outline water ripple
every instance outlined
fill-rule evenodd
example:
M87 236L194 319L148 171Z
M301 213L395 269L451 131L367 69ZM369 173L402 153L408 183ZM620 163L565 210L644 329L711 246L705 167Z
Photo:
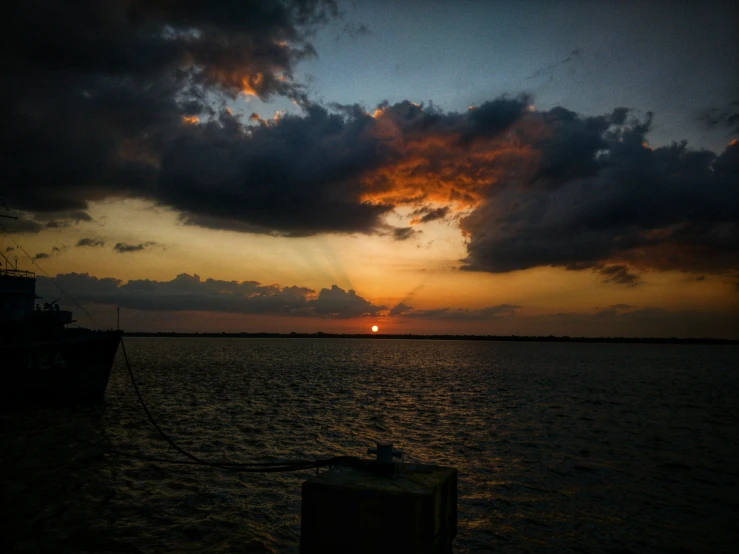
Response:
M739 405L736 347L515 343L445 341L254 339L127 339L128 352L142 390L156 418L180 445L205 458L236 461L360 455L377 440L390 440L404 450L406 460L456 466L460 476L458 552L485 552L495 549L606 552L727 551L736 544ZM114 369L103 410L53 410L0 416L4 449L0 455L2 506L0 530L8 546L19 552L298 552L301 483L313 473L252 475L190 466L169 466L103 454L107 447L149 456L174 457L174 453L145 420L119 358Z

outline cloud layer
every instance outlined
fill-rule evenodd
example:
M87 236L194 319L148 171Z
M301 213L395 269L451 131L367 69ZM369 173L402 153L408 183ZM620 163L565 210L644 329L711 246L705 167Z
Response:
M7 47L0 54L5 69L0 77L0 99L5 109L1 132L4 178L14 186L11 200L14 208L37 213L86 209L87 202L113 195L151 195L165 142L176 141L183 123L211 114L223 100L245 94L268 98L273 95L287 96L299 103L307 102L301 85L293 79L293 67L301 58L315 54L308 38L312 29L337 13L332 0L270 0L259 2L226 1L212 3L147 0L114 0L103 2L36 0L18 6L5 33Z
M181 274L170 281L134 280L126 282L113 278L97 278L87 274L69 273L55 277L56 285L47 277L37 276L38 293L42 298L57 295L59 287L78 302L85 304L115 305L134 310L182 312L216 312L236 314L270 315L340 319L386 316L401 318L446 321L487 321L514 314L521 306L505 304L477 309L462 308L416 309L401 303L390 309L386 306L375 304L360 296L353 290L346 291L336 285L316 291L306 287L295 286L263 285L255 281L227 281L211 279L202 280L198 275Z
M538 163L512 172L489 191L489 195L460 224L469 237L468 252L465 269L502 272L545 265L582 269L610 262L616 264L600 271L615 281L628 282L626 266L649 269L675 269L719 272L739 268L739 143L733 141L721 155L689 149L685 142L653 149L645 141L652 119L623 121L623 112L616 111L610 116L584 118L560 108L536 114L546 132L543 136L527 140L534 146Z
M358 105L323 107L311 102L292 74L298 61L315 53L309 41L312 30L338 13L334 2L317 0L200 3L147 0L60 3L42 0L21 4L7 33L13 47L4 49L0 99L7 110L0 133L3 178L14 185L10 202L34 219L8 223L10 230L32 232L89 219L88 202L123 195L147 199L179 210L183 222L199 226L294 237L330 233L375 233L406 241L418 235L418 226L440 220L457 221L468 242L464 270L502 272L545 266L598 271L606 281L626 285L637 284L640 271L669 269L720 273L739 269L739 143L734 141L721 153L690 149L684 141L653 149L647 143L653 115L638 118L621 106L602 116L583 116L561 107L536 111L527 96L496 98L458 114L406 101L368 111ZM268 120L239 117L225 108L225 101L243 94L268 98L277 95L295 100L303 112ZM401 207L410 215L406 226L389 227L385 217ZM711 122L735 122L734 109L711 113ZM145 245L115 245L121 253L144 249Z
M372 303L359 296L352 290L346 291L335 285L317 292L306 287L270 285L266 286L254 281L226 281L210 279L203 280L197 275L182 274L170 281L132 280L126 283L114 278L98 278L84 274L70 273L59 275L55 278L56 283L73 298L80 303L114 305L136 310L183 312L220 312L224 313L314 317L341 319L374 316L386 308ZM38 276L37 281L38 294L44 297L54 296L58 289L49 278Z
M298 286L263 285L254 281L203 280L197 275L182 274L169 281L133 280L126 283L114 278L98 278L83 274L70 273L56 276L55 281L78 302L105 319L111 311L104 306L118 306L137 312L140 316L127 315L132 331L139 330L134 321L148 330L191 329L201 331L230 329L241 330L237 319L227 322L225 316L280 316L290 323L273 328L280 333L290 329L298 318L308 322L312 318L338 332L356 332L356 326L345 327L346 321L355 318L370 318L384 330L383 318L393 320L395 332L521 335L550 335L555 328L558 335L585 336L677 336L737 338L737 315L735 311L705 312L690 310L673 311L654 307L617 304L578 313L556 313L540 315L520 314L521 306L502 304L478 309L462 308L417 309L402 303L390 308L372 303L351 290L346 291L335 285L318 291ZM49 278L37 276L37 293L46 300L59 298L59 290ZM215 324L215 328L207 328L208 323ZM77 312L78 308L67 306Z
M419 309L401 303L390 309L389 315L397 317L412 319L438 320L447 321L487 321L505 316L511 316L522 306L507 304L503 304L477 309L459 308Z

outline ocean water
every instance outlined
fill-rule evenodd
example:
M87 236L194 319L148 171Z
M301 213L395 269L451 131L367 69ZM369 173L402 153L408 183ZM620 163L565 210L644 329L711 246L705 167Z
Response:
M580 344L338 339L139 339L126 339L127 351L143 394L157 420L182 447L209 459L240 461L362 454L378 440L393 441L409 461L455 466L459 471L459 525L454 552L520 551L627 552L734 552L739 544L739 348L733 346ZM192 466L170 466L109 454L110 449L150 456L177 456L146 421L118 353L103 409L53 409L0 415L0 550L20 552L298 552L300 528L300 483L315 473L245 474Z

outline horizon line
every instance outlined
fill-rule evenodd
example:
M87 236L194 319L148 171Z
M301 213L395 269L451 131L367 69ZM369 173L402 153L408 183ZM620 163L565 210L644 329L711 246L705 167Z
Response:
M319 331L311 333L299 332L278 333L274 332L181 332L169 331L147 332L128 332L122 331L123 336L134 337L163 337L248 338L347 338L433 340L462 340L528 342L599 342L622 343L719 344L739 345L739 339L695 337L621 337L617 336L595 337L560 335L488 335L466 334L414 334L346 333L328 333Z

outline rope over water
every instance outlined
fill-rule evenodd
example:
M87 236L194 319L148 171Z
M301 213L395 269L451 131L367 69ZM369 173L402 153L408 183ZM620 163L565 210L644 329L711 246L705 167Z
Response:
M322 467L331 467L342 464L350 464L353 458L342 456L313 460L291 460L280 462L244 462L212 461L203 459L183 449L168 436L157 422L145 402L138 386L130 364L122 337L120 343L129 377L136 393L137 398L149 421L166 442L176 451L189 460L180 460L141 455L110 448L98 442L88 441L83 441L103 450L105 454L112 454L125 457L160 463L184 465L196 465L216 468L223 470L256 473L271 473L318 469ZM33 265L37 267L59 290L62 294L71 300L74 305L86 315L94 325L100 328L99 324L91 314L67 292L37 262L8 232L4 227L0 227L4 235L20 250L26 255Z
M280 462L246 462L238 463L223 461L211 461L202 459L188 452L175 443L173 439L166 434L156 421L151 413L142 396L129 361L122 337L120 343L129 377L133 386L140 404L151 424L172 448L191 461L165 459L152 457L143 457L144 459L157 462L208 466L220 469L244 472L265 473L295 471L311 469L317 469L321 467L332 467L347 459L343 456L314 460L296 460Z

